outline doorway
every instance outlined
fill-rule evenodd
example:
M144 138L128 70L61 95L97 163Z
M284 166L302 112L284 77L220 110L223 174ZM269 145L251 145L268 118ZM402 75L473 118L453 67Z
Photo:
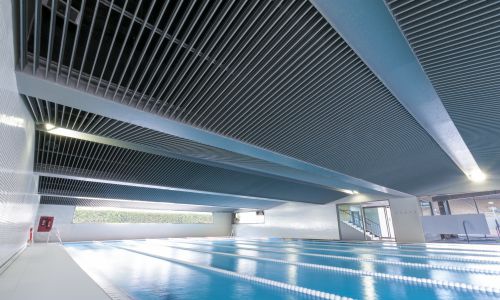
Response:
M365 220L365 225L367 230L372 232L377 235L381 239L389 239L391 240L395 238L394 234L394 230L392 222L392 218L390 209L389 205L384 205L382 206L371 206L363 207L363 213Z

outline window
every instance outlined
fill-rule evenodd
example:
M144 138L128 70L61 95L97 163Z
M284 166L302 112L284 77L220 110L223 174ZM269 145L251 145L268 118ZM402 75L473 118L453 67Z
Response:
M425 201L421 200L420 203L421 211L423 216L432 216L433 214L433 210L432 205L430 201Z
M239 212L234 214L233 223L236 224L261 224L265 223L265 220L264 211L254 211L252 212Z
M76 207L73 219L73 223L162 223L185 224L206 224L213 223L213 214L208 212L171 211L165 210L131 209L98 207Z

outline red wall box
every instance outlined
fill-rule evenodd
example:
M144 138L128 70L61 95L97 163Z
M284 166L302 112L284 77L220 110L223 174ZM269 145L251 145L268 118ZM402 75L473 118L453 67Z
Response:
M41 216L39 221L38 232L50 232L51 229L53 224L54 218L53 216Z

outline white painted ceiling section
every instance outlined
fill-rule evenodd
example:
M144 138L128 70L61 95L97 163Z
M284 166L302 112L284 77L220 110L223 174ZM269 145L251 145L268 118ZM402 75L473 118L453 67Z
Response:
M464 141L427 76L385 4L383 0L366 1L362 0L309 0L313 4L394 95L462 171L473 181L481 181L485 177Z

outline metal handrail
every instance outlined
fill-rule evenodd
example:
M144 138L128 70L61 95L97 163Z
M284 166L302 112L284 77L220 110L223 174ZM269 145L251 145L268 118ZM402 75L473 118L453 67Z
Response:
M465 220L462 222L465 234L466 234L467 242L470 243L470 241L466 227L466 223L467 221Z

